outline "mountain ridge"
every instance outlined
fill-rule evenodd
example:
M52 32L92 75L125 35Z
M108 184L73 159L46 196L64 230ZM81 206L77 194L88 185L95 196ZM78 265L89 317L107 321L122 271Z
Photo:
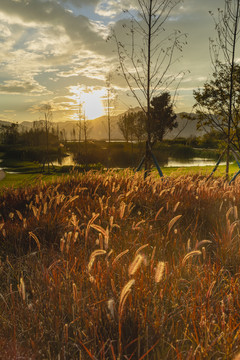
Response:
M166 138L170 139L178 136L186 138L192 136L200 136L205 132L197 130L196 121L190 120L191 114L184 112L176 113L179 126L172 131L167 134ZM107 114L99 117L92 120L87 120L88 128L88 140L108 140L107 121ZM53 127L56 131L58 130L66 140L78 140L78 129L76 120L67 120L65 121L52 121ZM125 140L118 126L118 122L121 117L122 116L130 111L134 111L135 112L140 110L140 108L135 108L118 115L111 115L111 140ZM34 127L34 124L40 123L40 119L39 121L24 121L19 124L20 131L24 131L29 130ZM5 120L0 120L0 125L7 125L13 123Z

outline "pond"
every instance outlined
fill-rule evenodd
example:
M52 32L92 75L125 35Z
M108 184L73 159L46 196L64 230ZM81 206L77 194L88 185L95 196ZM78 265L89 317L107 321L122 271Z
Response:
M169 156L168 161L168 163L163 166L168 167L182 167L201 166L215 166L217 161L213 159L196 157L195 158L187 159L179 160L181 159L170 158ZM220 165L225 164L225 162L221 162Z
M181 167L202 166L215 166L216 164L216 160L207 158L203 158L197 157L189 159L179 159L168 157L168 162L163 165L159 164L163 167ZM68 154L70 155L61 158L57 160L53 161L53 165L58 166L75 166L76 164L73 158L73 154ZM0 158L0 170L4 170L1 166L1 162L2 160ZM220 165L226 164L225 163L225 162L221 162ZM7 170L6 166L4 169Z
M76 164L73 158L73 154L68 154L67 156L60 158L52 162L54 166L72 166L76 165Z
M217 161L213 159L197 157L189 159L178 159L169 157L168 159L168 163L163 165L166 167L182 167L201 166L215 166ZM53 165L58 166L73 166L77 164L74 161L72 153L67 156L53 162ZM221 162L220 165L225 164L224 162Z

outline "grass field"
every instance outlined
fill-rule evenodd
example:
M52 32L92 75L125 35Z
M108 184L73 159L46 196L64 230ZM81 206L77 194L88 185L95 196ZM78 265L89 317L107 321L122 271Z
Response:
M36 184L30 178L19 188L4 189L0 197L0 353L2 359L154 359L183 359L233 359L240 350L240 245L239 241L240 179L230 186L220 177L209 180L203 175L177 174L160 179L153 176L144 181L141 174L134 174L129 171L118 173L112 171L105 173L95 172L68 175L45 182L39 179Z
M14 187L14 188L27 186L29 184L35 184L41 180L46 181L50 181L59 177L64 176L72 172L72 167L55 167L55 170L50 167L50 174L46 173L48 171L42 172L42 166L31 162L26 162L12 161L7 165L11 166L7 169L6 177L0 182L0 188L10 187ZM192 175L197 174L207 176L212 172L213 166L194 166L190 167L163 167L162 170L165 177L171 176ZM214 177L225 176L225 165L220 165L215 173L214 172ZM234 164L230 164L229 175L230 173L230 179L239 169L236 163L232 163ZM159 176L157 171L154 167L153 170L152 175L157 179Z

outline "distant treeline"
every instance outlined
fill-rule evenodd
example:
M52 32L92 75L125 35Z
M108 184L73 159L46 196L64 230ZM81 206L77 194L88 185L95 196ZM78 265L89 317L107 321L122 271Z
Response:
M26 131L19 131L17 123L9 126L4 125L1 127L0 138L1 142L0 146L0 150L5 158L10 158L21 161L37 161L41 163L48 156L49 160L61 159L67 153L72 153L76 164L81 164L85 165L101 163L104 167L136 167L144 154L145 148L145 141L112 142L100 141L92 141L85 139L85 141L64 141L61 134L52 127L47 129L42 125ZM163 165L167 163L169 157L180 159L188 159L196 156L200 157L217 158L218 154L218 149L221 148L221 138L214 132L200 137L178 138L171 140L164 140L156 144L153 150L160 164Z

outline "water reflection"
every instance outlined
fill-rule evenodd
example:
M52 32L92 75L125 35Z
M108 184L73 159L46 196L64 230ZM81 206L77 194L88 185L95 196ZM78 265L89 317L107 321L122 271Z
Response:
M56 160L52 162L54 166L72 166L76 165L76 164L73 158L73 154L68 154L67 156L59 158Z
M197 157L189 159L179 159L168 157L168 162L163 165L165 167L181 167L202 166L215 166L216 162L217 161L213 159ZM76 165L76 164L73 158L73 154L69 154L68 156L64 157L58 159L53 162L53 165L58 166L72 166ZM225 164L225 162L221 162L220 165Z
M168 163L164 165L166 166L164 167L182 167L201 166L215 166L217 161L213 159L196 157L194 158L181 160L179 159L170 158L169 156L168 161ZM225 162L221 162L220 165L225 164Z

